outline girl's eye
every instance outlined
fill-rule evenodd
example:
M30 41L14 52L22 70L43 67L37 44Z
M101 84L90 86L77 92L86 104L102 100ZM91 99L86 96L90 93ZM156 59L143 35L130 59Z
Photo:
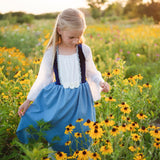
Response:
M73 39L75 37L70 37L68 38Z

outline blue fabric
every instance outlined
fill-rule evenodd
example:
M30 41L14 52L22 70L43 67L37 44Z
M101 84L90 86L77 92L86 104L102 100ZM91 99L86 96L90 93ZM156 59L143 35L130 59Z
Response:
M37 122L42 119L46 122L50 123L52 126L49 131L44 132L46 133L45 138L49 143L53 143L52 139L55 136L59 136L61 139L61 141L55 141L58 142L51 147L56 151L63 151L69 155L69 147L64 145L69 140L72 142L71 147L73 151L77 150L86 149L90 146L91 140L87 134L86 137L76 139L79 141L78 145L73 137L65 134L65 130L67 125L71 124L77 127L73 131L73 136L76 131L81 133L87 131L88 127L84 126L83 123L90 119L91 121L95 121L95 109L93 106L93 100L88 83L89 82L81 83L79 88L69 89L71 88L65 88L61 85L57 85L53 82L41 90L40 94L38 95L36 99L31 105L26 112L24 116L22 116L21 120L17 129L17 135L19 139L22 143L28 143L28 139L32 136L25 130L29 125L33 125L38 131ZM81 126L76 120L82 117L84 120Z

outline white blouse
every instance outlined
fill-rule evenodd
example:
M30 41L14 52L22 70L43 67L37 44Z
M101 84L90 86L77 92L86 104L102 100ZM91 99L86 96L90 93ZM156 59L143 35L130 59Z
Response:
M62 55L58 54L58 70L60 82L63 86L65 88L69 88L73 89L74 88L78 88L81 82L81 75L79 57L78 53L74 53L76 54L68 55ZM38 76L31 89L27 97L28 100L34 101L37 96L43 88L54 81L53 77L53 48L49 48L45 53L42 60L39 71ZM82 45L82 49L85 57L86 63L86 77L90 87L93 99L95 101L99 100L101 98L100 94L101 90L101 88L99 84L100 81L104 81L102 77L100 72L97 70L92 58L92 55L91 50L87 45L83 44Z

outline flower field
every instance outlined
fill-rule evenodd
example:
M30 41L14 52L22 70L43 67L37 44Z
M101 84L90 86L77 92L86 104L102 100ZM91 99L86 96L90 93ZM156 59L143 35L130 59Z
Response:
M86 43L91 47L95 64L101 72L104 79L110 84L111 88L110 93L102 93L102 98L95 103L97 122L92 122L88 119L85 123L81 117L75 122L89 127L86 133L77 133L73 135L74 126L67 124L65 133L69 136L74 136L78 143L78 139L87 134L94 140L89 150L76 151L69 157L64 153L60 151L54 154L57 160L68 159L88 160L86 159L101 160L158 160L160 156L160 78L160 26L156 25L122 25L124 26L99 24L100 25L88 25L85 35ZM0 159L5 160L19 160L23 159L30 160L40 160L44 159L48 160L48 154L54 152L48 149L48 143L42 138L35 142L30 143L26 145L22 145L18 140L15 133L20 119L17 114L18 108L25 100L30 89L36 78L44 51L52 31L53 24L49 21L44 22L38 21L30 25L20 25L0 26L0 33L0 95L1 97L0 102L1 106L0 115ZM44 121L38 123L44 129L46 129ZM69 147L72 142L68 141L65 145Z

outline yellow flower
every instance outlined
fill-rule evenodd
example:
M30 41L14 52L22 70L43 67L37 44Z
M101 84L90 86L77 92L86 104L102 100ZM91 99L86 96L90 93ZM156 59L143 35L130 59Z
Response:
M69 128L73 130L73 129L76 127L71 124L68 125L64 128Z
M67 127L65 131L65 135L66 134L72 133L73 129L69 127Z
M139 85L138 86L139 90L140 88L140 93L142 93L143 89L143 87Z
M108 145L107 146L103 146L100 148L100 152L101 151L103 155L110 154L114 151L113 150L112 146Z
M90 151L84 150L80 151L79 151L78 157L77 160L88 160L90 156Z
M117 99L113 99L111 96L106 98L105 99L106 102L110 101L111 102L115 102L116 100Z
M21 71L20 71L16 72L16 74L14 76L14 78L17 78L21 76Z
M114 119L114 117L111 113L109 116L110 119Z
M149 88L149 89L153 86L148 83L145 84L143 84L144 89L145 88Z
M121 107L129 107L129 106L126 102L123 102L117 106Z
M71 141L67 141L65 144L65 146L69 146L71 143Z
M90 154L90 158L92 158L94 160L99 160L97 159L101 160L101 159L100 155L96 152Z
M99 128L92 128L90 132L89 133L90 137L94 139L94 138L98 138L97 139L102 137L104 132L102 129L103 128L97 127Z
M138 141L140 138L141 137L137 134L131 134L132 138L134 141Z
M135 146L130 146L129 149L130 151L135 152L136 150Z
M107 72L103 73L102 75L107 77L110 78L112 77L112 74L109 72L105 73Z
M40 64L41 60L42 59L35 59L33 63L36 64Z
M136 153L133 158L135 160L146 160L144 157L143 153Z
M140 75L142 74L138 74L137 76L139 80L142 80L143 78L144 77Z
M107 119L102 122L102 123L106 125L107 126L112 126L116 123L112 120Z
M144 126L143 126L139 129L138 130L139 132L146 133L148 132L147 128Z
M121 130L119 131L126 132L127 126L125 123L123 124L119 127L119 130Z
M153 146L157 148L155 149L160 149L160 143L154 143Z
M83 125L85 126L89 126L89 127L93 126L94 122L92 122L92 121L88 119Z
M100 141L99 140L95 140L93 144L94 145L98 144Z
M76 150L73 155L74 158L77 158L79 154L79 152L80 151Z
M120 72L120 70L118 69L114 69L113 72L114 75L118 75Z
M115 135L119 134L119 130L115 127L113 127L111 131L110 129L110 134L113 136L117 136Z
M101 106L101 103L97 102L95 102L94 107L98 107Z
M75 121L77 122L82 122L83 120L84 119L80 118Z
M154 129L156 130L150 131L150 135L154 137L155 138L160 138L160 131L158 129Z
M131 111L132 110L128 107L123 107L119 110L121 110L121 112L129 114Z
M74 133L74 135L77 139L78 138L82 137L82 134L78 132Z
M55 155L57 160L67 160L67 154L63 152L59 152L59 150Z
M159 142L160 144L160 138L155 138L155 142Z
M148 117L142 113L138 113L140 114L137 114L137 118L140 119L144 119Z

